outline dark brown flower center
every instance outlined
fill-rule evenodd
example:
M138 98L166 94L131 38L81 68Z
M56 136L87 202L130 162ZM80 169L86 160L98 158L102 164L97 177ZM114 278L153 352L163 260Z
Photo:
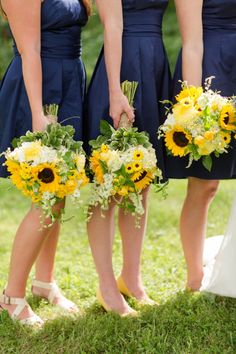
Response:
M229 122L229 112L225 112L224 121L225 124L227 125Z
M189 140L184 132L174 132L173 135L173 140L176 145L180 147L186 147L188 145L189 141Z
M146 177L147 173L146 171L143 171L137 179L135 179L134 183L135 183L139 182Z
M53 171L49 168L44 168L41 172L40 171L38 175L39 181L40 179L43 183L48 184L53 182L55 178Z

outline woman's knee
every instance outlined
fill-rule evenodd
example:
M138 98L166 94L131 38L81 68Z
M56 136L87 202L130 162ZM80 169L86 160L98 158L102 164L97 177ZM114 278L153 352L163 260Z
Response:
M194 178L189 178L188 187L188 196L192 196L197 199L200 198L200 199L204 199L207 201L213 199L218 189L219 184L219 180L206 180Z

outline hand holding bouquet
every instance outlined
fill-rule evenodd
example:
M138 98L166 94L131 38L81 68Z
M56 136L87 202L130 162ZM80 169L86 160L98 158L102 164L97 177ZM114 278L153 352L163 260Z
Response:
M205 92L202 87L187 86L185 82L182 85L182 90L176 97L176 102L169 113L165 122L160 128L158 133L160 137L164 137L166 146L170 155L183 157L189 155L189 167L194 160L196 161L202 158L203 165L210 171L212 167L212 162L211 153L218 157L229 150L232 134L236 133L236 110L233 99L229 98L223 97L217 92L211 91L209 80L207 80Z
M42 208L45 217L50 217L53 221L61 216L53 213L53 206L70 194L75 199L80 198L80 189L89 182L85 172L85 156L81 142L77 142L73 139L74 133L73 127L69 126L61 126L58 122L47 126L46 130L42 132L27 132L26 135L14 140L13 143L14 151L9 149L4 153L6 160L5 164L10 174L10 178L15 186L25 195L30 197L33 203Z

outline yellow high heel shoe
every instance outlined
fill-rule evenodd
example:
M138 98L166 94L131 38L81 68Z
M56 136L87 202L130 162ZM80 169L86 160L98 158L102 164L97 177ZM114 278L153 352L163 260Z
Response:
M98 289L96 294L98 303L103 307L106 312L112 312L117 313L109 307L104 300L102 295L100 289ZM130 311L126 313L122 314L121 314L117 312L120 316L121 317L137 317L138 314L139 313L131 308L130 307Z
M151 306L158 305L156 302L148 297L147 297L143 299L137 299L131 292L126 285L121 275L117 278L117 285L119 290L122 294L127 296L128 297L133 298L141 305L147 305Z

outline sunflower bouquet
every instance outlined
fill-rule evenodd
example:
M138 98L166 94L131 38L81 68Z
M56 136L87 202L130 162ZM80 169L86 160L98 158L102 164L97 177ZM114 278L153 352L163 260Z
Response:
M10 178L15 186L26 196L30 197L33 203L42 209L45 217L50 217L53 221L61 216L53 212L53 207L59 202L69 195L75 200L80 199L80 189L89 182L85 172L85 156L81 142L77 142L73 139L74 133L74 128L70 126L61 126L58 122L47 126L46 130L42 132L27 132L26 135L14 140L12 143L14 150L8 149L4 154L6 160L4 164L10 174Z
M134 215L141 216L144 212L141 192L153 182L162 177L161 171L157 167L157 161L155 151L152 146L146 133L137 131L137 128L120 128L116 130L105 121L101 121L101 135L95 140L89 142L92 147L92 153L90 157L90 168L93 175L93 182L92 193L90 201L90 206L95 206L100 205L102 210L107 210L109 206L110 201L114 198L120 207L126 212L130 212Z
M183 83L181 92L176 96L176 102L168 112L167 118L165 122L160 128L158 132L159 138L164 137L166 147L169 153L174 156L184 157L188 155L189 159L188 167L195 161L202 159L202 163L207 170L211 171L212 165L212 154L218 158L221 154L226 153L230 147L232 136L236 131L236 109L233 99L221 96L221 94L210 89L210 78L205 82L205 90L201 87L188 86L186 83Z

